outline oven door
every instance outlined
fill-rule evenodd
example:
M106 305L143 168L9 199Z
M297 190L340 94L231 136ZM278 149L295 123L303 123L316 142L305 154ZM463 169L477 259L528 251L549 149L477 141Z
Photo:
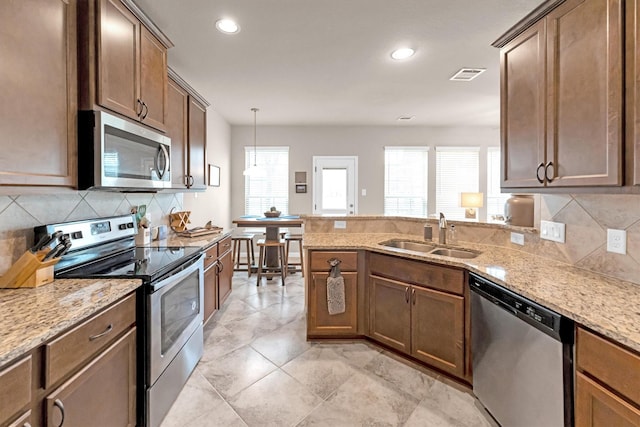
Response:
M149 336L149 373L148 384L152 386L173 360L197 329L202 328L203 318L203 259L201 254L197 259L180 271L162 280L150 284L150 293L147 297L148 311L147 328Z

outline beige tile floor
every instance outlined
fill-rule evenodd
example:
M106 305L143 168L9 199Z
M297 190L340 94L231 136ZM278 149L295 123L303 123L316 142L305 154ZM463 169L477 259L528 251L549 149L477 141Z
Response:
M397 356L366 342L315 343L306 341L303 280L299 273L288 276L284 288L279 279L263 280L263 285L256 287L255 275L248 279L246 273L236 272L233 279L233 292L223 307L206 326L204 355L163 422L162 427L193 426L404 426L496 426L468 390L426 369L401 360Z

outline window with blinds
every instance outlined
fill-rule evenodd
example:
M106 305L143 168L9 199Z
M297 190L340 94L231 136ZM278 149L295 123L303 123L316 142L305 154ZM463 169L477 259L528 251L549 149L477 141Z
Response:
M384 202L384 215L413 216L427 217L428 163L428 147L385 147Z
M259 172L251 175L245 175L245 215L261 215L273 205L284 214L288 213L289 155L289 147L257 147L255 154L255 162ZM245 147L245 170L254 164L254 147Z
M465 220L465 209L460 206L460 196L462 192L479 192L479 147L436 147L436 213L443 212L447 219L460 220Z
M500 177L501 153L499 147L489 147L487 154L487 194L486 199L487 217L487 221L503 221L504 207L506 200L512 195L508 193L500 193Z

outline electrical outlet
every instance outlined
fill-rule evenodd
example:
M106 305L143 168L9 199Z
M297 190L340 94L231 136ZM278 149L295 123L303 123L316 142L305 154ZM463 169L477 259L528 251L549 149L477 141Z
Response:
M626 230L607 229L607 251L624 255L626 254Z
M334 228L337 229L346 229L346 221L334 221Z
M361 194L362 196L366 196L367 194L367 190L365 189L361 189Z
M511 232L511 242L515 244L522 245L524 245L524 235L520 233Z
M565 243L565 223L560 223L548 221L541 221L540 233L540 237L543 239L549 240L561 243Z

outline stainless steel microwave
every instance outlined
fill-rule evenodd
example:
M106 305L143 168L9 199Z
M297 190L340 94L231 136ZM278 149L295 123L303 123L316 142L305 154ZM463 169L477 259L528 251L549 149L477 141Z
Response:
M79 111L78 120L78 186L80 190L93 189L124 191L147 191L151 192L171 187L170 165L171 155L171 143L170 138L153 130L103 111Z

